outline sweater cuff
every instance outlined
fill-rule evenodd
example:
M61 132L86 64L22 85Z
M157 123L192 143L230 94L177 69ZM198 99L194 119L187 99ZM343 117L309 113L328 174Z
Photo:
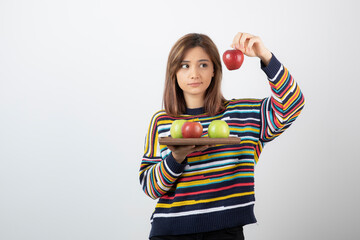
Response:
M278 73L280 68L281 68L281 64L272 52L272 57L268 65L266 66L261 60L261 68L265 73L270 80L275 78L276 74Z
M171 152L171 154L168 155L165 161L166 161L167 165L173 173L179 174L183 172L185 167L187 163L187 157L181 164L177 162Z

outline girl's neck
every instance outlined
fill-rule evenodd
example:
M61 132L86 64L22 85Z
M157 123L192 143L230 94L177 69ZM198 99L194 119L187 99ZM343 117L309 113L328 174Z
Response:
M184 95L185 99L187 108L193 109L194 108L199 108L204 107L204 96L192 95Z

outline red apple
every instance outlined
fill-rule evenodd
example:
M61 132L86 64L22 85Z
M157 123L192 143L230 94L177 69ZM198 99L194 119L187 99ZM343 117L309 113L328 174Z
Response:
M202 125L198 122L185 122L182 127L182 136L185 138L199 138L201 137L203 133L203 129Z
M242 51L234 49L230 50L228 50L224 52L223 57L223 61L226 66L229 70L235 70L240 68L244 60L244 55Z

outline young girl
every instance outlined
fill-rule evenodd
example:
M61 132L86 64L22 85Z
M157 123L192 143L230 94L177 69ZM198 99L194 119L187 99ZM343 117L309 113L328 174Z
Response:
M145 148L140 169L140 181L145 194L154 199L159 199L151 218L150 240L169 239L244 239L243 230L244 225L257 222L253 210L255 201L254 194L254 167L265 144L280 135L299 115L304 105L304 98L297 84L288 71L264 45L260 38L246 33L238 33L230 46L241 51L248 57L259 57L261 68L267 76L273 96L263 99L238 99L226 100L221 93L222 65L217 48L208 36L201 34L187 34L177 41L171 50L168 59L163 100L164 109L155 113L151 119L145 142ZM233 145L197 146L171 146L159 145L158 138L170 136L170 128L173 121L178 119L201 122L204 130L203 136L207 137L207 128L211 121L218 119L226 121L230 128L230 135L241 137L241 143Z

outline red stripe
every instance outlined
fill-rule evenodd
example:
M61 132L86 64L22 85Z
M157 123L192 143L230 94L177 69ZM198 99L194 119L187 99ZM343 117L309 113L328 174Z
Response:
M194 192L185 193L177 194L171 197L165 195L160 198L163 199L173 199L177 197L187 196L192 195L204 194L205 193L216 192L226 190L231 188L247 186L252 186L255 184L253 183L238 183L240 184L235 184L230 186L214 189L200 191Z

